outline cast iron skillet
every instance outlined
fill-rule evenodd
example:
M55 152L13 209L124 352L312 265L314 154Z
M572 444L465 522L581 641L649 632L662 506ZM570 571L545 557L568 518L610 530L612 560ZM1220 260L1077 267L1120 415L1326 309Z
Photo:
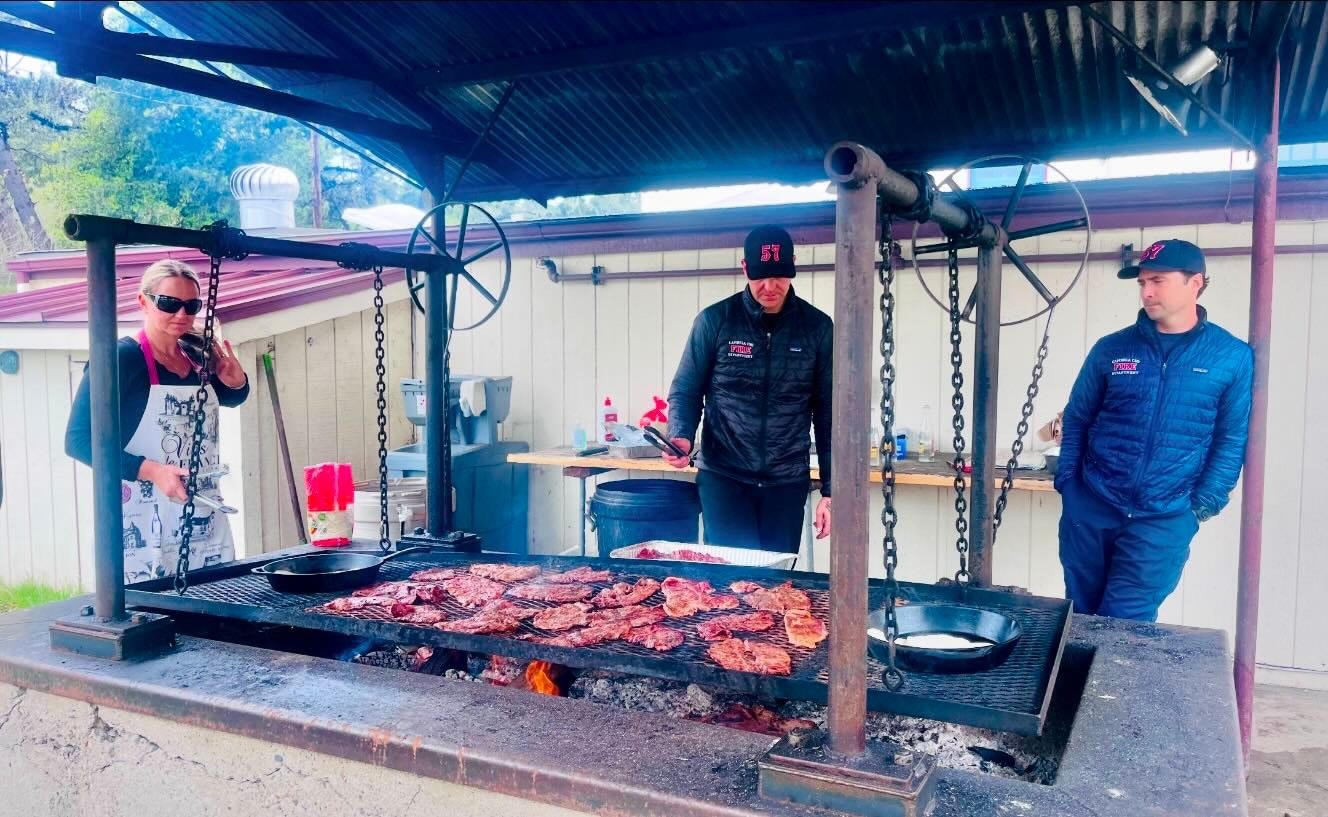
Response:
M326 592L366 586L376 581L381 565L388 560L417 551L429 551L429 547L411 547L384 556L375 552L331 552L306 554L278 559L261 566L252 568L251 573L266 577L272 589L279 592L308 593Z
M934 673L967 673L984 671L1000 665L1013 649L1022 633L1019 623L1011 617L990 610L947 604L912 604L896 608L899 637L929 634L950 634L990 641L991 645L969 649L948 649L911 647L896 643L896 664L906 670ZM868 649L871 655L881 661L888 660L888 642L868 633ZM868 627L885 632L885 615L883 609L870 613Z

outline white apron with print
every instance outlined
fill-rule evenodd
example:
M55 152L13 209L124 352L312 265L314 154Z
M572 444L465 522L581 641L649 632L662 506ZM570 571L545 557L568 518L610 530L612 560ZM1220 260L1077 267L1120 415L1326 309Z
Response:
M123 541L126 584L175 574L181 537L183 505L161 494L151 481L122 482ZM151 385L143 416L125 451L131 454L187 469L193 441L193 422L198 386L161 386L153 353L143 331L137 337L146 362ZM234 560L234 546L227 516L201 503L196 503L192 523L189 570ZM215 470L220 464L218 444L218 405L215 391L209 386L199 473ZM198 480L198 493L218 500L217 477Z

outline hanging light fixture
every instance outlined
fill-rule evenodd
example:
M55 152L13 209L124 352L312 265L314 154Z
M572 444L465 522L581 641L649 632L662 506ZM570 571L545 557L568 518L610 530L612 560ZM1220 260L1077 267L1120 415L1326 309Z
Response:
M1204 44L1191 51L1169 68L1170 77L1164 77L1150 70L1147 76L1128 70L1124 71L1126 77L1138 92L1163 118L1184 135L1188 135L1185 123L1192 101L1173 86L1172 78L1187 87L1192 87L1220 67L1225 57L1208 45Z

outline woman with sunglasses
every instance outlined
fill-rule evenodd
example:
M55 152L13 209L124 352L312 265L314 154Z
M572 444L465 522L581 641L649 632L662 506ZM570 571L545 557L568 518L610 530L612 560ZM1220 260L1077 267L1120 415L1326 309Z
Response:
M125 582L165 576L173 572L183 523L192 525L190 569L234 559L234 548L227 517L200 503L188 523L182 519L201 361L194 324L203 307L199 277L192 268L178 260L168 259L155 262L143 274L137 299L145 320L136 337L121 338L118 348L122 455L120 463L125 551ZM238 407L249 395L248 379L229 342L214 343L208 364L210 397L205 404L204 434L200 456L200 475L220 468L217 406ZM66 435L66 453L90 466L92 448L87 370L72 404ZM217 476L199 478L198 493L217 500Z

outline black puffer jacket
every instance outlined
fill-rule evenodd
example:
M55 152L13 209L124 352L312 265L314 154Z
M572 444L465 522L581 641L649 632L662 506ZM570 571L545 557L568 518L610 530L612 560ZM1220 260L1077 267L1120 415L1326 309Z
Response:
M833 325L830 317L796 296L791 287L782 312L768 317L747 289L708 307L697 316L669 393L670 435L693 440L704 408L705 420L698 467L753 485L787 485L807 481L809 477L810 426L815 432L823 495L830 496L830 453Z

